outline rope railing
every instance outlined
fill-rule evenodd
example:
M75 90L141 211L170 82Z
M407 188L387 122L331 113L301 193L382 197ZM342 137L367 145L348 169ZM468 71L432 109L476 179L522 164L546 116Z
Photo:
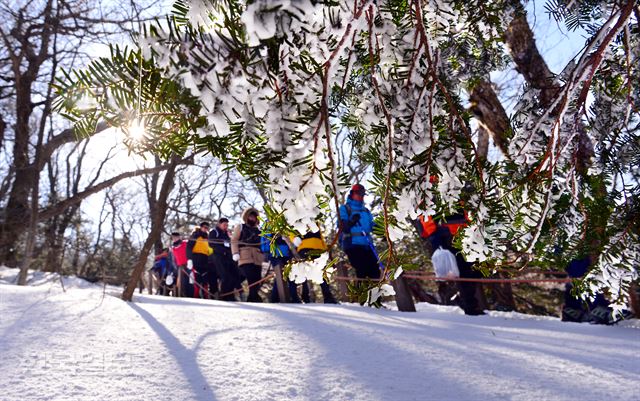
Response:
M573 279L569 278L525 279L485 278L463 278L459 277L453 278L436 277L435 275L431 276L416 274L417 275L411 274L403 273L402 277L424 281L439 281L462 282L468 282L489 283L493 284L502 283L511 283L515 284L520 283L535 283L539 282L554 283L568 283L573 281ZM337 281L353 281L357 282L366 281L377 281L380 279L374 278L361 278L341 276L334 276L333 279Z
M211 239L207 239L208 243L211 244L215 244L222 245L231 244L232 242L236 243L232 239L228 240ZM250 246L260 246L261 242L254 242L248 243L250 242L237 241L238 246L239 245ZM194 241L197 239L191 238L182 241Z
M274 277L275 275L274 273L270 273L266 275L266 276L259 280L249 285L248 284L248 288L252 288L254 286L259 285L270 279ZM244 291L244 289L235 289L235 290L225 293L219 295L220 297L224 297L230 295L236 294Z
M570 278L534 278L528 279L524 278L520 279L516 278L508 279L510 278L464 278L460 277L452 278L445 278L433 276L413 275L404 274L405 278L414 279L425 281L441 281L464 282L491 283L491 284L502 283L568 283L574 280Z
M274 277L274 273L268 273L265 277L255 282L248 285L247 288L249 289L257 285L259 285L270 279ZM217 296L223 297L240 293L244 291L244 288L239 288L232 291L224 293L221 293ZM204 293L209 293L210 291L206 289L194 280L191 284L195 286ZM180 266L179 269L188 279L191 276L184 266Z
M406 271L401 276L410 279L424 281L449 282L469 282L495 284L552 283L571 283L574 278L517 278L519 277L507 278L500 277L492 278L475 278L453 277L438 277L432 272L421 270L416 271ZM568 273L561 271L546 271L541 269L512 271L507 269L497 269L497 272L518 274L520 276L528 274L537 274L563 276ZM383 281L383 278L362 278L343 276L333 276L332 279L337 282L340 281L359 282L372 281ZM268 273L264 277L257 281L248 285L248 289L261 284L275 277L275 273ZM219 293L218 297L224 297L237 294L246 290L243 288L239 288L225 293ZM192 284L205 294L210 293L195 280ZM231 241L219 240L207 240L211 244L226 244ZM189 277L189 273L184 266L178 267L186 277ZM239 244L246 244L241 242ZM258 245L254 243L252 245Z

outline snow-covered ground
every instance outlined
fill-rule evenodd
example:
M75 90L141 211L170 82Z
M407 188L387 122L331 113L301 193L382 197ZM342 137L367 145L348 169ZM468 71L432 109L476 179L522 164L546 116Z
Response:
M65 279L66 293L54 275L36 275L29 287L10 285L16 270L0 269L0 400L401 400L640 400L640 326L637 319L612 327L567 323L551 318L539 318L518 314L492 313L488 316L467 317L454 308L420 305L417 314L378 310L352 305L289 305L230 303L141 295L131 304L119 300L116 288L108 288L105 297L101 288L76 279Z

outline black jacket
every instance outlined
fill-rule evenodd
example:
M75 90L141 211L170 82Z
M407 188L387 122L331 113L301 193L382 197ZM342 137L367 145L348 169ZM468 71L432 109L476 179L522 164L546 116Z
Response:
M218 255L231 256L230 239L229 235L226 231L220 230L216 225L209 233L210 246L213 248L213 256Z

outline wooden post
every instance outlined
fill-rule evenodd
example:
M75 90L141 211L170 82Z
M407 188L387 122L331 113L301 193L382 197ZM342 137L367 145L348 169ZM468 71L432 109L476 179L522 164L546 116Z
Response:
M636 283L632 283L630 287L629 293L630 297L630 302L631 306L636 318L640 318L640 301L638 295L638 286Z
M154 282L154 278L152 273L150 272L148 272L149 281L148 290L149 295L153 295Z
M182 295L182 289L181 276L182 276L180 267L179 267L176 274L174 285L175 290L174 291L174 296L179 297L183 296Z
M408 285L405 278L401 276L397 280L393 280L392 284L396 293L395 297L397 306L399 311L408 312L416 312L415 305Z
M340 280L337 284L339 294L339 298L341 302L349 302L349 297L347 283L346 281ZM348 277L347 269L345 267L344 262L338 262L336 265L338 276L344 277Z
M486 297L484 291L483 283L477 283L476 288L476 292L475 296L477 300L478 304L478 307L483 311L488 309L488 305Z
M438 299L424 290L421 285L419 280L413 279L404 279L414 299L418 302L425 302L433 304L439 304Z
M288 285L285 285L285 281L283 277L282 265L278 264L278 265L273 266L274 270L277 289L279 297L281 303L290 303L291 301Z
M495 284L489 284L487 287L491 292L495 301L499 306L508 308L508 310L512 311L516 311L516 306L514 297L512 287L510 283L499 283ZM496 278L507 278L504 273L498 273ZM484 309L488 309L486 304ZM485 299L486 302L486 296Z
M312 304L317 302L316 292L314 283L310 280L307 280L306 284L304 285L307 285L309 289L309 298Z

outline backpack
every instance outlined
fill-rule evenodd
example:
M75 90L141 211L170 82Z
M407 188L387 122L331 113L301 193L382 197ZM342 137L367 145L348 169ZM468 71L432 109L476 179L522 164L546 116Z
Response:
M351 229L345 230L343 227L340 233L339 241L342 249L345 250L352 246L352 236L357 234L352 234ZM352 214L352 208L349 203L345 203L344 205L347 216L347 221L350 221ZM365 212L370 214L369 210L365 210ZM340 214L338 211L338 219L340 219ZM359 212L361 214L364 212Z
M167 258L162 258L154 262L152 269L159 277L163 278L167 274L168 268Z
M208 239L207 239L200 237L195 240L195 244L192 251L195 255L196 254L210 255L210 250L208 242Z
M238 246L240 247L249 246L255 246L259 247L261 243L260 230L258 227L253 227L246 224L242 224L241 228L241 232L239 240L245 243ZM254 245L246 245L248 244L256 244Z

